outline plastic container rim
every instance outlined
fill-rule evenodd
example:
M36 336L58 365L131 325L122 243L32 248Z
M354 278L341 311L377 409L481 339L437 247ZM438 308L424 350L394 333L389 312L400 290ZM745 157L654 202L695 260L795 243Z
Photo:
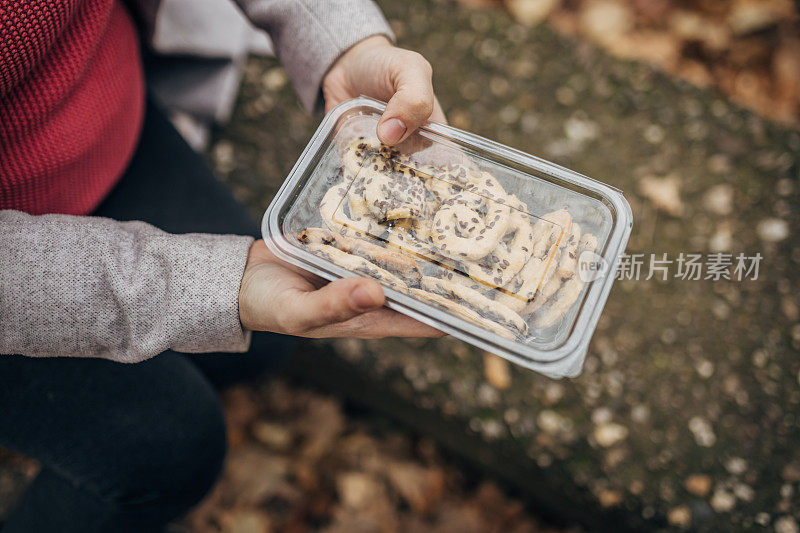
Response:
M497 156L591 191L607 201L614 210L615 219L609 234L603 259L610 264L605 276L592 282L566 339L558 346L545 350L530 345L504 338L456 316L383 285L388 307L479 347L508 359L532 370L546 371L547 367L572 356L582 356L586 351L612 286L620 255L626 246L632 227L632 210L620 190L594 179L543 159L465 131L438 123L428 123L419 129L448 139L452 139L479 151ZM340 118L354 108L369 107L381 114L385 108L385 103L362 96L341 103L326 115L262 217L262 234L269 249L281 259L331 281L354 274L322 259L289 242L281 231L278 217L291 192L302 178L310 163ZM424 314L417 306L425 306Z

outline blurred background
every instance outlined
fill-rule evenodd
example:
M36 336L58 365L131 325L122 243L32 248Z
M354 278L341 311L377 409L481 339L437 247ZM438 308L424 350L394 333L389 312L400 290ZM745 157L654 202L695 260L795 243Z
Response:
M452 124L563 165L623 189L635 212L629 254L760 253L763 257L758 280L627 280L616 282L580 377L561 381L546 379L453 339L307 342L280 373L224 392L232 448L222 481L211 496L173 531L256 533L266 531L389 532L752 530L800 532L800 241L798 237L798 182L800 171L800 25L797 1L776 0L378 0L403 47L421 51L432 63L437 94ZM153 45L170 56L151 65L151 81L186 138L202 151L255 217L260 217L317 126L319 119L305 115L268 43L232 11L211 11L215 24L194 41L163 13ZM0 517L38 467L36 463L0 451ZM197 66L216 72L217 107L200 109L189 99ZM205 57L190 66L187 52ZM173 15L191 7L176 1Z

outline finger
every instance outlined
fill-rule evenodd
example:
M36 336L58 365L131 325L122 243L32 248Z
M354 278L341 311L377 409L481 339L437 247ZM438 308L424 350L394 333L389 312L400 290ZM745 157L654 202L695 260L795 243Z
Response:
M375 280L364 278L344 278L330 283L321 288L311 291L287 291L279 303L282 313L283 326L286 331L300 334L325 325L346 321L366 312L381 307L385 300L383 290Z
M444 124L449 124L446 117L437 98L434 95L434 108L428 120L431 122L436 122Z
M440 337L446 335L440 331L419 321L387 308L381 308L363 314L341 323L327 325L309 332L309 336L324 338L325 337L346 337L369 338L402 337L414 338L431 337Z
M381 142L392 145L402 142L417 128L427 121L434 110L435 100L432 83L432 70L430 65L419 53L402 50L398 50L397 54L389 64L389 76L394 93L388 103L377 128L377 134Z

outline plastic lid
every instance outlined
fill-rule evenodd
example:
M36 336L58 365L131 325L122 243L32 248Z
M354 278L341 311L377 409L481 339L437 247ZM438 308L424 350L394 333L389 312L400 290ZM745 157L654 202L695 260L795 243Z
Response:
M614 263L626 244L631 225L630 209L619 191L574 172L441 124L423 128L397 147L382 146L374 133L384 105L364 97L343 103L326 118L265 215L263 232L269 246L283 258L332 280L345 275L369 275L385 286L389 306L526 366L556 376L576 373L611 285Z

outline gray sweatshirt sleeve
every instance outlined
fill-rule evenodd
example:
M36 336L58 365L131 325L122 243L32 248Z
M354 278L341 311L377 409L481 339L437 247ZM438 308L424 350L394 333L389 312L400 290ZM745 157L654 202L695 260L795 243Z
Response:
M393 40L394 36L378 7L370 0L236 0L253 24L267 31L274 42L277 55L294 85L306 110L312 112L321 110L322 102L320 89L323 78L331 66L342 53L360 41L372 35L381 34Z
M249 344L249 334L242 330L238 312L238 291L252 237L198 234L173 235L141 222L118 222L104 218L57 215L32 216L16 211L0 211L0 354L19 354L31 356L80 356L106 358L124 362L137 362L168 349L185 352L244 351Z

